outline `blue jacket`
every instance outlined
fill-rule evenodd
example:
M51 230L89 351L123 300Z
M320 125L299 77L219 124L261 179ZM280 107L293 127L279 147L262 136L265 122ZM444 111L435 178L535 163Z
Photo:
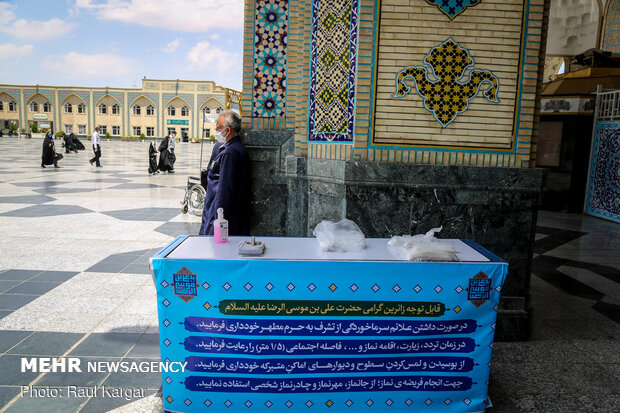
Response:
M213 235L213 222L217 217L217 209L221 207L224 211L224 218L229 222L229 235L249 235L249 158L246 150L238 136L225 143L215 143L208 168L207 191L199 235Z

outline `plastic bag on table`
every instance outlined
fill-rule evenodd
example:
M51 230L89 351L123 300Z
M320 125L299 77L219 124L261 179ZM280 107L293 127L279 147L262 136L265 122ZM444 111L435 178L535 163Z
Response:
M359 227L352 221L347 219L343 219L337 223L325 220L318 224L315 228L313 232L317 239L319 247L322 251L336 251L340 252L357 251L362 250L366 248L365 237Z
M425 234L420 234L412 236L408 235L398 236L393 236L388 243L389 247L402 259L413 261L459 261L452 243L439 241L435 236L435 233L440 232L442 227L432 229Z

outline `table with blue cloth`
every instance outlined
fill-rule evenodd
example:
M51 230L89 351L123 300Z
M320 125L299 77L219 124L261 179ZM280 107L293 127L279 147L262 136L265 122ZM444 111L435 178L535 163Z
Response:
M262 257L239 256L238 245L249 237L231 237L229 244L215 244L211 236L180 236L150 259L157 291L159 334L162 364L175 366L162 372L164 410L180 412L266 411L393 412L482 412L490 404L487 393L495 324L500 294L508 269L506 262L469 240L439 240L453 244L458 262L425 262L403 261L388 246L388 239L366 239L367 249L354 252L324 252L319 249L315 238L265 237L266 251Z

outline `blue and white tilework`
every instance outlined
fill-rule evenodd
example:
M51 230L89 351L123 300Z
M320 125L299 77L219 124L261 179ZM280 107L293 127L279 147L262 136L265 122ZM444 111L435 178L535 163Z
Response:
M255 17L254 77L253 112L253 117L285 117L286 82L288 31L288 0L260 0L256 2Z
M312 15L312 40L309 111L309 142L332 141L353 142L355 98L359 0L339 0L335 1L313 0Z
M620 121L613 122L600 122L596 125L588 186L586 212L592 215L611 220L620 223Z
M458 15L464 12L468 7L472 7L480 4L482 0L426 0L427 3L434 5L451 20L455 19Z

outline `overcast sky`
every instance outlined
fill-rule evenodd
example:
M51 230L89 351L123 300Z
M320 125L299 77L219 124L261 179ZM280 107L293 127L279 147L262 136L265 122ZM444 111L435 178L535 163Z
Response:
M80 86L141 87L141 78L201 80L213 80L219 85L241 91L243 10L242 0L19 0L15 1L0 1L0 84L33 84L63 86Z

